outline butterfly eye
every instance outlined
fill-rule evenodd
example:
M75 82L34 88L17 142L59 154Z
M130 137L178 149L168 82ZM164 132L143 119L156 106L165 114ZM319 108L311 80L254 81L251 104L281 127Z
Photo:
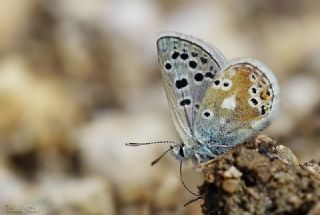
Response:
M183 157L184 157L184 152L183 147L182 145L179 149L179 155Z
M213 116L213 114L211 110L207 109L203 111L202 114L202 118L205 119L211 119Z
M225 90L229 90L230 89L232 85L232 81L228 79L225 79L222 84L222 89Z

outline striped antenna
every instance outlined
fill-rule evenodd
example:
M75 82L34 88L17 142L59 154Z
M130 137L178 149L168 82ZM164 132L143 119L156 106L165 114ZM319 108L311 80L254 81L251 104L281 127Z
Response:
M177 145L178 143L174 141L158 141L154 142L150 142L136 143L127 143L124 145L129 146L140 146L144 145L159 144L163 144L161 143L169 144L173 144Z

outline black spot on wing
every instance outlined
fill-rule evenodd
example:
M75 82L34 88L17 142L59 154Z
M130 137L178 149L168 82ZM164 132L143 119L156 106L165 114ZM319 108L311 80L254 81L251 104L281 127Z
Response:
M197 63L196 62L192 60L192 61L189 62L189 66L194 69L197 67Z
M165 66L166 69L169 70L173 67L172 66L170 63L166 63Z
M213 73L209 72L207 72L206 74L205 72L205 77L212 79L214 78L214 77Z
M200 57L200 59L202 63L202 64L206 64L208 61L208 59L203 57Z
M266 114L266 110L264 105L262 105L261 108L261 114L264 115Z
M257 105L258 103L258 101L254 98L252 98L251 101L254 105Z
M191 100L189 99L183 99L180 103L181 107L182 106L190 105L191 104Z
M178 89L180 89L185 87L189 84L188 83L187 79L183 78L184 79L178 80L176 81L175 84Z
M177 59L179 56L179 52L174 52L171 57L173 59Z
M199 73L195 74L194 78L196 81L201 82L204 78L203 74L202 73Z
M187 53L184 53L180 55L181 59L185 60L189 58L187 57L189 57Z

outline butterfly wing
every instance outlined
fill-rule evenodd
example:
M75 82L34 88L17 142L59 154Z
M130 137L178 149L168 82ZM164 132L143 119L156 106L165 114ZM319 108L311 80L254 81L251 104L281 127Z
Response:
M263 129L269 124L271 119L275 116L279 109L280 96L279 93L279 87L276 79L272 72L261 62L255 59L236 59L227 64L222 70L218 77L214 80L212 86L208 89L204 98L200 106L195 125L195 137L201 142L211 147L210 151L214 150L215 145L235 145L240 143Z
M225 57L221 54L219 50L214 47L210 46L204 42L191 36L174 32L166 32L158 35L157 46L159 63L163 77L165 88L170 109L176 127L184 143L190 146L195 144L194 137L194 124L199 107L208 87L211 86L214 79L226 63Z

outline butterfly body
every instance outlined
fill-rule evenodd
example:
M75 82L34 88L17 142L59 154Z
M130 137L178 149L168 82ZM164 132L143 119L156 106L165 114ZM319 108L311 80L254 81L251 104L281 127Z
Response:
M228 61L217 48L191 36L174 32L165 32L160 34L157 41L158 57L171 114L178 132L182 140L183 144L173 147L172 151L175 157L180 160L194 160L201 162L208 160L226 152L229 148L242 142L267 126L279 108L279 90L277 80L269 69L262 63L255 59L245 58Z

